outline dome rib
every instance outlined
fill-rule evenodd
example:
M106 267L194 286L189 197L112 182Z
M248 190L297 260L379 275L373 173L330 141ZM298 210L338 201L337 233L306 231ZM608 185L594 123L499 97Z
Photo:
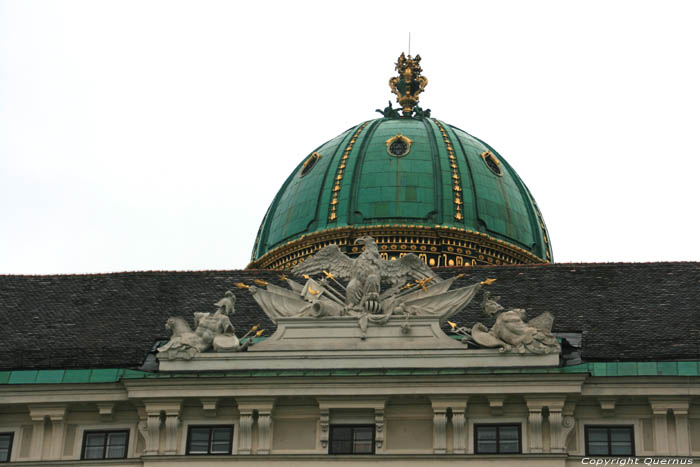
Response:
M437 216L436 221L437 224L443 224L446 216L444 209L444 203L441 202L441 196L443 192L443 186L441 162L440 152L437 143L438 140L432 127L435 124L429 119L424 119L423 123L426 129L427 138L431 147L431 154L433 163L434 201Z

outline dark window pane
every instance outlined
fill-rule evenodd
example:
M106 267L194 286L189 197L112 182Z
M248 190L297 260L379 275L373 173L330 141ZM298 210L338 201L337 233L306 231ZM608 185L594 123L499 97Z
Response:
M333 439L331 446L331 452L337 454L352 454L352 444L350 440L337 440Z
M354 430L354 441L353 452L359 454L368 454L372 453L373 449L373 434L374 428L366 427L356 427Z
M83 451L83 459L97 459L122 458L126 457L127 451L128 435L128 431L104 431L100 432L85 432Z
M510 441L519 439L519 431L517 426L500 426L499 429L499 438L501 441L506 440Z
M610 434L611 444L610 449L611 455L632 455L632 429L624 427L626 428L610 428Z
M331 426L330 435L330 447L329 452L333 454L372 454L374 451L374 426Z
M477 453L498 453L497 434L497 426L480 426L476 427L477 439Z
M630 427L586 427L587 445L586 447L588 455L600 455L629 456L633 455L633 429Z
M224 441L229 442L232 438L232 428L228 427L224 428L214 428L212 438L213 441Z
M104 456L104 448L103 446L99 446L91 447L87 446L85 452L85 459L102 459Z
M475 428L476 444L475 449L477 453L484 454L493 454L516 453L520 453L520 433L519 426L515 425L489 425L481 426L477 425Z
M479 440L477 443L477 453L498 453L497 447L497 443L495 439L493 440Z
M496 440L497 436L497 427L493 426L494 427L477 427L477 436L479 441L486 440Z
M334 440L342 441L340 440L349 441L352 439L352 427L332 427L332 436Z
M588 428L588 437L589 441L596 442L603 442L607 443L608 439L608 430L605 428Z
M233 427L229 426L221 426L219 427L189 427L189 433L187 451L188 454L230 454L233 434Z
M105 458L124 458L126 454L126 446L108 446L107 449L106 453Z
M8 433L4 434L0 434L0 462L9 462L12 440L13 435Z
M520 449L519 448L519 442L518 440L512 441L508 440L506 441L501 441L499 445L499 452L502 453L518 453Z
M102 432L98 433L88 433L86 436L86 444L88 447L97 446L104 446L105 442L106 434L107 433Z
M189 441L188 452L192 454L207 454L209 451L209 442L210 428L190 428L190 437Z

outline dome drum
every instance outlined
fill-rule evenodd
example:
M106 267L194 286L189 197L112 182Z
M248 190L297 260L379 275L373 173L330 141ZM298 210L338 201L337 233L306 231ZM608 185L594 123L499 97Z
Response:
M340 227L305 235L298 239L275 249L249 264L248 269L267 269L288 270L300 263L320 249L330 244L335 244L346 254L352 257L359 255L363 246L355 244L355 239L367 235L374 237L383 259L392 260L409 253L417 254L426 264L432 267L468 266L480 264L504 265L509 264L529 264L542 263L541 259L526 250L494 238L482 233L454 227L440 226L429 227L417 225L379 225L362 227Z

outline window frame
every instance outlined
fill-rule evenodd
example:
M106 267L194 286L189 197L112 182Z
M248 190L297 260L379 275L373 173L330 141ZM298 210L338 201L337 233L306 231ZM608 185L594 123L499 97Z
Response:
M376 424L352 424L342 423L340 424L333 424L329 425L328 440L328 454L333 455L356 455L360 456L365 455L372 455L376 454ZM333 452L333 430L337 428L349 428L353 429L353 438L354 436L354 428L370 428L372 436L371 441L371 452L365 453L359 453L353 452L349 453L340 452ZM351 440L351 446L354 450L353 440Z
M131 430L127 428L123 429L91 429L83 431L80 455L80 460L97 460L120 459L124 459L128 458L130 437ZM93 458L89 459L85 457L87 447L86 443L88 435L96 433L105 433L105 443L103 446L103 455L100 459ZM124 455L121 457L107 457L107 447L108 435L114 433L125 433L126 435L124 447Z
M185 455L199 456L216 455L233 455L233 442L236 430L234 424L191 424L187 426L187 434L185 446ZM211 453L213 430L217 428L231 428L231 436L229 440L228 449L227 453ZM191 435L192 429L203 429L205 428L209 430L207 453L191 453Z
M473 450L474 454L487 455L499 455L522 454L523 452L522 423L512 422L514 423L477 423L473 424ZM497 452L493 453L489 453L479 452L478 445L478 430L482 427L496 427L496 444ZM517 427L518 437L518 450L515 452L501 452L500 439L500 431L497 429L501 427Z
M14 436L15 432L13 431L9 431L7 432L0 432L0 436L8 435L9 437L9 444L8 449L7 460L5 461L0 460L0 464L3 463L8 463L12 462L12 453L14 440Z
M586 456L592 456L589 452L589 428L599 429L603 428L607 430L607 442L608 454L595 454L595 457L614 457L627 456L634 457L636 452L635 439L635 427L633 424L607 425L590 425L584 424L584 451ZM615 429L617 428L626 428L630 430L631 448L631 454L627 455L611 454L611 433L610 429Z

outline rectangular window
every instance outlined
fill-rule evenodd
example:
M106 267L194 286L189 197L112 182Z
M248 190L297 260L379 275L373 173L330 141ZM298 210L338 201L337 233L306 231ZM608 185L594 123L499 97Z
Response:
M88 431L84 432L82 455L82 459L111 459L126 458L129 432L128 430L120 430L118 431Z
M585 434L586 456L634 456L634 432L632 426L585 426Z
M329 454L374 454L375 450L375 425L330 425Z
M227 425L216 425L214 426L189 426L188 431L186 454L191 455L210 455L217 454L224 455L231 454L232 450L233 430L233 426Z
M10 460L12 450L13 438L14 433L0 433L0 462L9 462Z
M521 424L482 424L474 426L475 453L480 454L506 454L521 453Z

